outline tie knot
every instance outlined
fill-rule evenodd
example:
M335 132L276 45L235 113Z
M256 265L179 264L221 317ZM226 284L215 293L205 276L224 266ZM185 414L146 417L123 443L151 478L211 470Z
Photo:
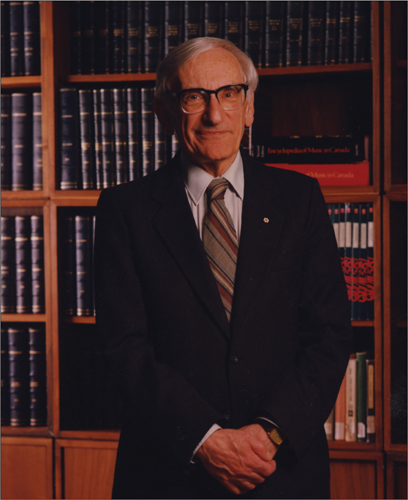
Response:
M223 199L224 197L225 192L228 187L229 184L227 180L223 178L217 178L212 181L211 181L206 190L209 202L210 201L212 201L216 199Z

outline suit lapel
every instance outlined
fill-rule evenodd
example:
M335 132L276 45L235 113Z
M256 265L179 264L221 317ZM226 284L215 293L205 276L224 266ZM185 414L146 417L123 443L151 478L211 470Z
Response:
M161 206L152 221L153 225L171 254L209 313L217 323L224 334L229 338L230 328L220 296L197 230L186 195L184 185L176 157L167 168L169 175L158 178L151 195Z
M256 163L252 168L250 159L244 159L245 185L241 232L232 316L232 326L235 331L243 326L249 315L253 305L257 299L257 292L261 280L265 277L267 269L277 247L284 223L284 214L279 210L277 200L280 194L279 186L270 186L262 182L262 178L254 174L253 169L257 169Z

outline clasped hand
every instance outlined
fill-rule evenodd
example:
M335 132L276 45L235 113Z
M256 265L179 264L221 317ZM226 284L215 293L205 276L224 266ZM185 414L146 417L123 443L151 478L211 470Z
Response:
M221 429L215 432L205 441L196 454L207 471L233 494L241 494L253 489L262 482L276 470L276 463L273 458L278 449L269 439L263 428L256 423L236 430L232 429Z

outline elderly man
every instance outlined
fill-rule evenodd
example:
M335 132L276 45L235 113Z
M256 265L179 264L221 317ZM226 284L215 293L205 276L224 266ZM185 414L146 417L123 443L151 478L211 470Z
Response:
M346 293L335 240L323 197L315 180L299 174L267 167L241 154L239 147L245 128L253 123L257 73L249 58L228 41L212 38L199 38L188 41L172 51L158 67L154 109L168 134L177 134L181 150L169 164L143 179L103 191L98 204L95 259L97 324L104 340L108 363L126 408L118 451L113 494L115 498L232 498L239 494L246 498L329 498L329 468L327 444L323 425L333 407L349 356L351 333Z

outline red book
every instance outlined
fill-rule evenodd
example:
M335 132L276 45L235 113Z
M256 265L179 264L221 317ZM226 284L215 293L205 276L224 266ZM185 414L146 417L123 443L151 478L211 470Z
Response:
M271 163L266 163L266 165L284 169L291 170L308 175L315 178L319 181L320 186L365 186L369 185L369 161L362 161L362 162L350 164L293 164Z

